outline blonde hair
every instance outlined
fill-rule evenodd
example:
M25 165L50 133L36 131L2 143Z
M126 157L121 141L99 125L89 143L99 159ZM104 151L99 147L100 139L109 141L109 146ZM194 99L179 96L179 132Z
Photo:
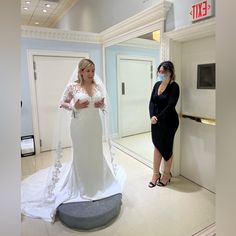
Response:
M84 81L82 75L82 71L88 67L92 65L92 66L96 67L95 66L94 62L89 59L83 59L79 62L78 69L78 78L77 82L80 84L83 84ZM94 84L94 79L93 82Z

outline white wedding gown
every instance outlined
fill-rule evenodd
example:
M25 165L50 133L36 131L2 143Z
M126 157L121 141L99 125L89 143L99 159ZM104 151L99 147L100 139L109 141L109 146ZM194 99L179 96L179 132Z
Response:
M22 181L21 190L21 206L22 214L35 218L41 218L50 222L54 221L57 207L62 203L96 200L108 197L122 192L125 175L124 171L118 165L114 174L110 161L110 152L105 153L103 149L102 134L102 124L99 109L94 107L94 102L102 99L102 93L97 86L92 96L90 96L82 89L76 89L76 83L71 83L67 89L64 98L71 97L75 102L77 99L90 101L88 108L84 108L72 113L71 126L70 126L73 149L73 159L71 162L62 164L59 175L59 181L55 184L54 195L49 198L45 197L52 168L43 169L28 177Z

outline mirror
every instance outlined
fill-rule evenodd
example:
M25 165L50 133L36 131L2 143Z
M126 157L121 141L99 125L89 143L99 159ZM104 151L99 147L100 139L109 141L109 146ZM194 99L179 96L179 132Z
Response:
M139 161L152 168L153 156L153 146L151 138L149 113L148 109L152 88L156 80L156 69L163 57L162 52L162 48L161 43L152 39L152 32L112 45L105 48L105 63L106 83L111 103L113 124L112 133L114 136L114 146L128 154ZM204 227L209 228L214 227L214 194L207 190L189 181L182 176L178 176L173 185L169 187L177 197L178 194L188 195L192 202L187 208L195 211L194 194L199 196L204 192L203 200L209 214L204 220L206 213L200 212L192 217L193 222L189 222L191 226L188 230L186 226L183 226L186 231L196 232L201 231ZM178 214L186 209L176 210ZM178 209L178 204L174 203L175 209ZM172 235L171 229L167 232ZM198 230L195 228L198 224ZM198 203L199 197L196 201ZM194 193L191 197L191 193Z
M152 32L130 39L120 43L109 46L105 48L106 78L107 89L109 94L112 110L112 118L113 124L112 131L114 139L114 145L119 148L131 153L135 158L149 166L152 166L153 152L153 148L150 131L151 127L150 123L148 106L153 86L156 80L156 69L160 61L160 29Z

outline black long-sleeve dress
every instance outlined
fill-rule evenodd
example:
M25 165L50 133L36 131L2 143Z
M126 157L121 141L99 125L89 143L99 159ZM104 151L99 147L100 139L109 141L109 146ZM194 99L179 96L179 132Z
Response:
M149 109L150 119L152 116L156 116L158 120L156 124L151 124L152 141L155 147L158 149L165 161L168 161L171 157L173 153L173 148L174 136L179 125L179 119L175 107L177 103L179 96L179 87L177 83L173 82L168 84L165 90L162 94L158 95L158 89L161 83L160 81L154 85L149 105Z

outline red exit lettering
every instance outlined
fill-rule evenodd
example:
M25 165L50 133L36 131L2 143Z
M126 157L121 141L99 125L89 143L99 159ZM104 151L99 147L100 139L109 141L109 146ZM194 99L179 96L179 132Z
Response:
M192 5L190 12L191 18L192 16L192 21L194 21L205 18L212 15L212 6L211 1L207 0L203 1L199 3Z

